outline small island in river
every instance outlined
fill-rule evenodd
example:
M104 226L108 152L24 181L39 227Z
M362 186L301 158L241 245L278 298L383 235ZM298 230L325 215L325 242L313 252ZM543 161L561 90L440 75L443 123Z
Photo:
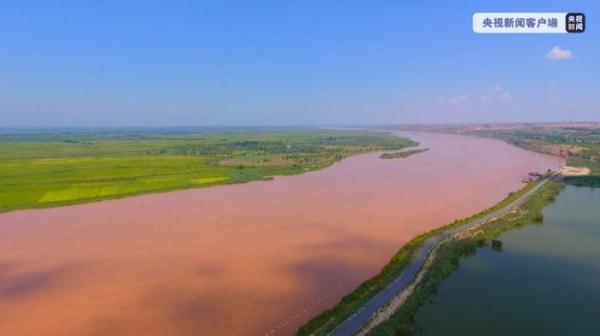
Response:
M388 153L383 153L380 155L380 159L392 159L405 158L410 156L416 154L427 151L430 149L428 148L421 148L417 149L411 150L392 152Z

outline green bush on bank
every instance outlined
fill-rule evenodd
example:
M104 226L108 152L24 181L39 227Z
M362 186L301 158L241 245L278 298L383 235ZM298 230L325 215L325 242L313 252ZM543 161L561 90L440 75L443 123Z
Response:
M406 244L395 254L378 275L362 283L359 287L349 294L342 298L338 304L332 308L321 313L309 321L298 330L297 335L326 335L339 325L365 304L374 296L382 290L402 272L410 262L421 244L428 239L433 236L448 229L461 226L472 221L483 217L510 204L536 185L536 182L526 186L520 190L511 194L499 203L492 207L465 219L457 220L450 224L431 231L416 237Z
M487 245L490 240L497 237L506 231L532 223L539 223L543 220L542 209L554 201L556 196L565 185L559 182L550 182L518 208L516 212L507 215L497 220L483 225L477 230L477 234L468 238L448 241L440 246L429 270L413 293L395 313L389 319L372 330L368 335L411 335L416 327L415 315L419 308L431 295L435 293L440 283L455 270L459 268L459 258L475 254L476 249Z

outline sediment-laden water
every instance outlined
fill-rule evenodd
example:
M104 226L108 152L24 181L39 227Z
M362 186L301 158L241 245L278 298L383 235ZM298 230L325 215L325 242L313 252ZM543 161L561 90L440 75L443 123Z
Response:
M329 168L300 175L244 184L164 193L49 209L20 211L0 214L0 335L240 335L291 334L302 324L379 271L399 247L418 234L467 216L493 205L521 186L520 180L531 170L543 171L563 163L560 159L526 151L496 140L454 135L412 133L406 134L431 150L402 159L382 160L374 153L349 158Z

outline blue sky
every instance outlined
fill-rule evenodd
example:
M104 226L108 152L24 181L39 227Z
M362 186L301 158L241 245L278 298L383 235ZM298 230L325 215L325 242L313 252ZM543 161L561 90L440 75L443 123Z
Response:
M240 125L303 125L600 120L600 32L598 28L600 5L593 1L203 1L10 1L0 1L0 127ZM556 34L480 35L472 33L471 18L476 11L584 12L588 20L584 34ZM545 56L556 46L572 55L569 60L550 60Z

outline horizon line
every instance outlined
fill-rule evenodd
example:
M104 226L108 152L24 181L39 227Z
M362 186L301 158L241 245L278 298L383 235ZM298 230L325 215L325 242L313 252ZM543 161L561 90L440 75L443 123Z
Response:
M178 125L93 125L49 126L12 126L0 127L0 131L10 130L64 129L62 130L77 129L163 129L224 128L329 128L352 127L373 127L406 126L432 126L455 125L504 125L527 124L559 124L563 123L570 124L582 123L595 124L600 124L600 120L559 120L555 121L513 121L491 122L455 122L401 123L375 123L321 124L282 124L278 125L272 124L256 124L252 125L232 124Z

